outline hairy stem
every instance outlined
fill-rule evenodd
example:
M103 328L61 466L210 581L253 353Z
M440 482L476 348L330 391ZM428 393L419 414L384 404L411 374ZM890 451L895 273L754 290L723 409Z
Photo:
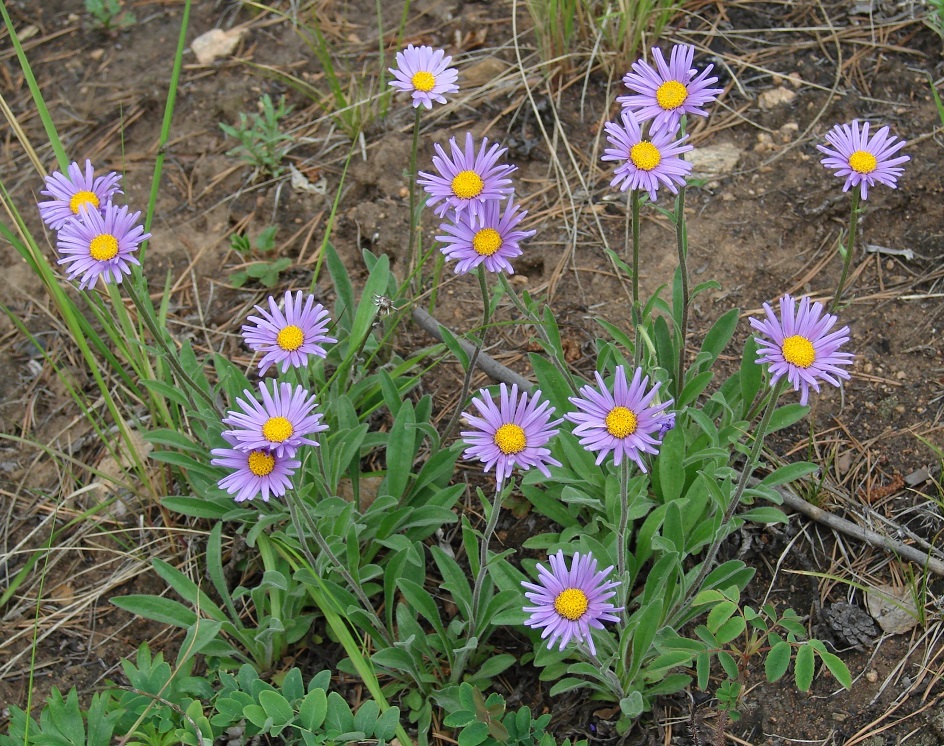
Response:
M418 293L422 283L419 252L417 248L418 214L416 203L417 175L417 156L421 114L420 108L416 106L411 151L409 173L410 184L409 195L409 214L410 218L409 239L407 250L407 254L410 258L412 272L415 276L414 288Z
M835 313L841 301L846 280L848 276L855 245L858 220L860 213L860 193L858 188L853 188L851 198L851 206L848 236L848 243L845 247L840 243L839 251L843 261L841 275L831 302L828 308L828 313Z
M617 562L617 579L619 583L619 602L622 607L622 615L624 620L628 618L627 605L627 595L629 587L625 577L626 569L627 534L629 509L628 500L628 485L630 470L630 459L624 455L620 468L619 505L620 512L616 540Z
M488 550L491 538L496 528L503 498L504 492L502 484L498 483L488 519L479 548L479 568L474 582L471 603L469 633L466 640L477 638L481 631L478 624L481 597L487 574ZM469 653L467 648L460 653L452 669L451 679L454 683L459 681L464 671Z
M687 232L684 216L685 188L683 185L679 190L676 206L675 221L681 283L682 304L678 346L678 364L676 378L676 399L680 396L684 387L686 348L689 314L689 278L687 266Z

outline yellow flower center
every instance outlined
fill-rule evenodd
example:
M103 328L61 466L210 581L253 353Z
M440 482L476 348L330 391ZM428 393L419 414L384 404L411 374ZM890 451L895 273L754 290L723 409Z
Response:
M248 467L252 474L259 477L267 476L273 471L275 464L275 459L273 455L265 451L257 450L250 453L248 459Z
M675 109L683 104L689 95L686 86L678 81L672 80L667 81L660 85L656 92L656 99L658 104L662 109L667 110Z
M616 406L606 415L605 422L608 433L613 436L622 439L632 434L636 431L638 422L636 415L628 408L621 406Z
M424 71L419 71L412 76L411 81L412 84L415 89L422 92L429 92L435 87L435 78L430 72Z
M278 416L269 418L263 425L262 430L263 437L270 442L281 443L291 437L293 433L293 427L290 421L284 417Z
M491 256L501 248L502 244L502 240L501 236L497 230L490 228L486 228L477 231L473 238L472 243L473 248L479 255L486 256Z
M98 261L106 261L112 259L118 254L119 248L117 238L110 234L99 234L90 242L89 251L91 257Z
M802 368L808 368L815 362L816 354L812 343L804 337L796 335L785 339L782 346L782 351L784 358L787 362Z
M506 423L498 428L493 439L495 444L504 455L513 455L519 453L525 449L526 445L526 436L524 430L518 425L511 423Z
M295 325L288 325L279 331L276 340L277 345L282 349L286 351L294 351L301 347L304 342L304 335L301 329Z
M877 166L877 159L872 153L861 150L857 150L849 158L849 166L855 171L861 174L867 174L873 172Z
M661 155L657 147L650 142L646 141L642 141L632 146L630 153L630 159L637 168L646 171L650 171L656 168L661 162Z
M585 593L581 590L577 588L567 588L560 593L555 599L554 604L555 611L561 616L571 621L577 621L586 613L589 605L588 599Z
M100 204L99 198L94 192L88 191L79 191L70 199L70 209L73 214L78 215L81 208L87 205L90 205L95 208L99 208Z
M474 170L466 170L460 172L453 178L451 186L454 194L461 199L470 199L480 195L484 187L484 183L481 177Z

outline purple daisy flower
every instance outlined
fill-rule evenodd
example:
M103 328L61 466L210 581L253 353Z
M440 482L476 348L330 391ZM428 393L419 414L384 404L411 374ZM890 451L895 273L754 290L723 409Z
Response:
M836 324L837 316L823 313L823 305L817 302L811 305L808 297L800 298L799 307L795 309L794 300L788 293L779 300L781 321L776 316L768 303L763 305L766 316L764 320L750 319L751 326L768 338L754 336L759 346L757 364L768 363L772 386L784 375L795 390L801 393L801 404L806 405L811 386L818 393L820 389L819 381L824 381L838 387L841 379L850 379L849 373L838 366L850 365L854 357L852 353L840 352L838 348L849 340L849 328L845 326L835 332L827 333Z
M527 214L512 199L508 199L503 215L500 201L489 201L476 216L456 217L455 223L442 223L439 229L448 235L437 236L436 240L442 242L441 251L449 259L458 259L455 273L467 273L482 263L488 271L514 273L513 267L508 260L521 255L520 241L535 235L535 230L523 231L515 229Z
M106 283L112 282L121 283L124 274L130 274L130 264L141 264L133 254L142 242L151 237L138 223L141 212L129 214L127 206L118 207L109 202L102 213L98 210L83 209L79 215L66 223L59 229L57 237L57 251L62 255L57 261L58 265L68 264L68 279L72 280L81 275L80 290L93 286L100 275Z
M290 367L301 367L307 364L308 355L326 357L326 351L322 344L338 342L335 338L327 336L328 324L328 312L320 303L316 304L314 295L308 295L302 307L302 292L298 291L295 295L287 291L284 298L284 311L279 309L273 296L268 297L269 311L258 305L254 307L262 316L248 316L250 324L242 325L243 339L252 350L265 353L259 363L260 375L272 365L281 363L281 372L285 373Z
M531 614L525 625L534 628L544 628L541 637L548 640L548 650L561 638L559 650L563 650L571 639L587 642L591 655L596 654L590 628L603 629L602 621L619 622L619 617L614 613L622 611L622 607L617 607L606 601L617 594L612 589L620 584L616 581L605 581L613 566L597 572L597 562L590 552L582 556L576 552L569 571L562 550L555 555L549 555L551 570L547 570L542 564L538 564L539 585L523 581L521 585L530 590L524 596L536 606L523 606L523 611Z
M560 462L551 457L549 449L544 446L559 430L555 427L564 420L549 421L554 410L546 400L538 404L542 392L535 390L532 397L523 392L519 398L517 384L509 391L503 382L500 386L500 401L497 407L487 389L480 390L480 398L472 398L472 404L482 416L478 417L467 412L462 413L474 430L460 432L468 448L463 454L464 458L475 458L485 463L485 473L496 465L496 477L499 487L516 465L527 471L534 465L546 477L551 477L547 465L561 466Z
M50 229L57 230L89 208L101 212L115 195L122 193L118 186L121 176L114 172L95 178L91 160L86 160L84 175L78 163L74 162L67 169L68 177L57 171L49 175L45 180L46 189L39 193L53 198L37 204L43 220Z
M595 373L598 389L586 385L580 389L581 397L568 398L580 411L566 414L566 418L577 425L573 432L580 438L580 444L589 451L599 451L595 463L600 464L610 452L614 452L614 462L618 467L624 457L633 460L644 474L647 470L642 458L643 453L656 454L668 422L668 414L664 410L673 403L672 399L652 405L661 385L657 383L647 392L648 376L643 377L641 368L636 368L631 384L627 379L623 366L617 366L615 374L614 392L610 394L600 373Z
M449 140L453 158L448 157L439 143L434 146L437 153L432 159L438 174L420 172L418 182L430 196L426 203L430 208L438 204L434 212L439 217L443 217L450 209L454 209L458 216L466 210L473 216L477 215L488 201L500 200L514 193L509 175L516 170L516 166L498 163L498 159L506 152L507 148L503 148L497 143L488 148L488 138L483 138L477 155L472 134L467 132L464 150L460 149L454 137Z
M291 478L298 467L302 466L300 461L278 456L271 450L259 449L247 451L231 447L214 449L210 453L215 457L211 461L211 465L229 468L235 470L219 481L218 486L232 495L237 503L251 500L261 493L263 502L268 502L270 494L277 497L283 496L292 486ZM223 434L230 446L237 446L237 441L230 435Z
M328 429L326 425L321 424L322 413L312 413L317 404L314 396L300 386L293 387L290 383L274 383L271 392L264 383L260 383L261 405L248 389L244 391L245 399L237 399L237 404L243 411L230 411L222 421L234 429L223 432L223 436L232 442L237 449L249 451L258 450L270 450L277 457L291 458L302 444L318 446L318 442L306 436Z
M448 103L444 95L458 92L459 88L456 84L458 74L456 69L449 67L453 57L445 55L444 50L436 50L427 46L414 47L411 43L406 49L396 54L397 68L387 68L396 77L388 84L399 90L411 93L413 108L422 105L431 110L433 101L443 104Z
M605 125L607 139L612 147L605 149L602 160L622 163L615 170L611 186L618 186L622 192L628 189L648 191L650 201L655 201L660 184L664 185L675 195L678 191L677 186L684 186L686 176L692 171L692 164L680 158L679 154L692 150L693 146L686 143L687 135L675 141L673 133L663 132L652 135L650 139L644 140L636 117L630 110L621 111L622 126L608 121Z
M870 139L868 122L863 123L860 131L858 120L848 124L837 125L824 137L834 149L818 144L817 149L828 156L820 161L826 168L835 169L835 176L847 178L842 191L859 186L862 200L867 199L868 188L878 182L897 189L897 179L903 172L902 164L911 159L906 155L891 157L906 145L906 141L898 141L895 136L889 136L889 127L883 127Z
M684 113L707 117L708 113L703 107L714 101L724 89L708 87L717 81L718 77L708 77L714 65L709 65L700 73L692 67L694 47L687 45L675 45L671 51L670 62L666 64L661 49L657 47L651 49L656 68L641 59L632 64L632 71L624 76L623 83L636 94L618 97L617 101L636 114L638 121L652 120L649 134L660 132L675 134Z

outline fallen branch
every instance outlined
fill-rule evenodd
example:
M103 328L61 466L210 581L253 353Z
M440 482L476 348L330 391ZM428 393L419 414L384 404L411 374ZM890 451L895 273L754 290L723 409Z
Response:
M485 353L481 351L476 360L476 365L494 380L511 384L517 384L520 391L531 392L535 385ZM414 308L412 312L413 319L421 328L439 341L443 339L439 329L441 324L427 312L419 308ZM475 346L463 338L454 335L463 349L471 356Z
M876 547L882 548L922 566L939 575L944 577L944 563L915 548L873 531L862 527L850 521L816 507L800 497L784 489L777 489L778 493L783 497L784 504L814 520L842 533Z

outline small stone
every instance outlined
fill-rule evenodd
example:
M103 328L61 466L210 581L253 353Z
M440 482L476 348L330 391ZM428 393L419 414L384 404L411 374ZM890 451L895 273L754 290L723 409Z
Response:
M93 50L89 52L88 57L94 61L97 61L101 60L104 54L104 49L99 48Z
M798 95L792 90L781 86L776 88L770 89L762 92L758 98L758 104L761 109L769 110L777 106L791 102Z
M401 199L405 199L409 197L409 189L405 186L400 188L398 194Z
M692 175L698 178L715 177L731 173L736 167L742 152L735 144L727 142L698 148L686 154L686 158L692 165Z
M910 588L903 586L894 586L883 584L866 592L866 605L870 614L876 620L884 632L891 634L903 634L914 628L918 623L918 613L912 593Z
M848 719L848 714L841 712L832 712L832 719L837 722L842 722Z
M902 414L905 412L906 408L902 405L898 405L894 407L894 411L897 413Z
M908 377L905 371L898 371L895 376L897 380L904 380Z
M874 368L872 363L866 363L863 369L866 374L871 374Z
M768 151L774 148L772 137L766 132L761 132L757 134L757 142L753 148L755 152L763 153Z
M868 682L872 683L876 683L879 677L878 673L875 669L871 669L864 675Z
M886 261L885 265L885 269L890 271L894 269L895 265L893 260L890 259Z
M245 33L246 28L235 28L227 31L220 29L213 29L197 37L191 44L191 48L199 64L209 64L232 53Z

